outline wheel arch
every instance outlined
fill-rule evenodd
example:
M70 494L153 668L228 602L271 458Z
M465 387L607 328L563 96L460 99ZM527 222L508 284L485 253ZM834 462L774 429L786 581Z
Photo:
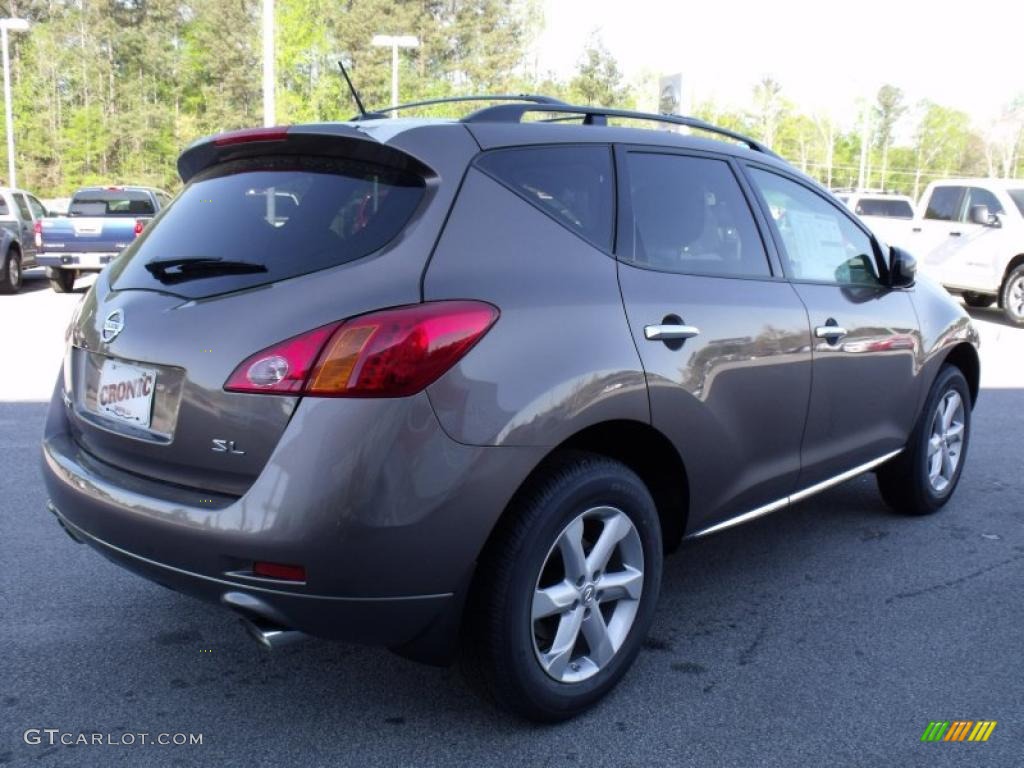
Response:
M1005 269L1001 280L999 286L997 294L997 304L1002 310L1003 306L1003 296L1006 283L1011 273L1017 268L1024 265L1024 252L1011 258Z
M980 362L977 350L973 345L967 342L961 342L952 347L946 355L943 362L958 368L964 376L967 381L970 392L972 407L976 404L980 385Z
M683 461L673 444L658 430L649 424L632 420L610 420L588 426L574 433L549 451L525 478L496 522L488 542L512 508L517 497L542 472L565 453L580 451L600 455L620 462L636 473L648 488L656 505L666 549L671 549L681 540L686 528L690 504L688 479Z

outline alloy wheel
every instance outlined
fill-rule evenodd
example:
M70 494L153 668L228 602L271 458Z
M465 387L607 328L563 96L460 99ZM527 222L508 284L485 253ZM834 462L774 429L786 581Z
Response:
M590 678L608 665L624 643L636 617L644 584L644 557L639 533L629 516L615 507L601 506L589 509L579 515L562 530L546 556L535 586L530 620L536 658L548 676L562 683L576 683Z
M928 445L927 464L929 481L935 492L942 493L953 481L960 462L963 446L965 428L964 421L964 403L958 391L950 390L940 400L933 415Z

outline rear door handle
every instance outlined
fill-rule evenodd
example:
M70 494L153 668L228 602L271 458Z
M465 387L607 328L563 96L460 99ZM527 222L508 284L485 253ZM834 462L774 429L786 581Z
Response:
M837 325L824 325L815 328L814 333L816 338L825 339L830 343L834 343L848 334L847 330Z
M658 341L685 340L699 335L700 331L697 327L688 325L674 324L662 324L658 325L648 325L644 327L644 335L647 340Z
M912 232L917 233L923 232L921 227L914 227L913 229L912 227Z
M959 231L951 231L949 234L954 237L959 237L963 234Z

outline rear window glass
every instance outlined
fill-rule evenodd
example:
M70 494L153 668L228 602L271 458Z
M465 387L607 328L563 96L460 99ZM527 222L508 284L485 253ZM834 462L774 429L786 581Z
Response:
M210 295L277 281L353 261L382 248L399 233L411 217L424 194L424 180L415 174L346 159L271 156L238 160L219 165L194 179L111 267L115 288L173 286L173 293L192 297Z
M568 228L602 249L611 250L613 215L613 183L610 149L604 146L566 146L538 147L492 151L480 157L476 165Z
M68 212L70 216L86 216L90 217L105 216L152 216L155 212L151 197L148 193L141 191L107 190L81 192L76 194L71 201Z
M856 204L856 211L857 215L899 218L913 218L913 208L908 201L896 199L873 198L863 198Z

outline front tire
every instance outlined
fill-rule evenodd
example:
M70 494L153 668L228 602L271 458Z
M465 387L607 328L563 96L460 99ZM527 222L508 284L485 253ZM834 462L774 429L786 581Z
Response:
M17 293L20 289L22 285L21 255L17 248L11 247L7 252L0 267L0 293L10 294Z
M69 270L52 268L48 270L49 283L52 289L58 293L68 293L73 292L77 274L77 270Z
M1005 319L1011 324L1018 327L1024 327L1024 264L1018 266L1007 275L1000 293L1000 307L1002 308Z
M879 468L877 478L880 492L887 504L897 512L910 515L924 515L934 513L947 502L955 490L961 475L969 444L971 420L971 398L966 379L958 368L947 364L940 370L906 448L902 453Z
M497 704L527 719L550 723L571 718L593 705L615 686L634 661L654 616L662 569L662 544L657 510L647 488L637 475L620 463L592 454L573 452L548 465L517 495L485 550L469 604L464 661L470 680Z

